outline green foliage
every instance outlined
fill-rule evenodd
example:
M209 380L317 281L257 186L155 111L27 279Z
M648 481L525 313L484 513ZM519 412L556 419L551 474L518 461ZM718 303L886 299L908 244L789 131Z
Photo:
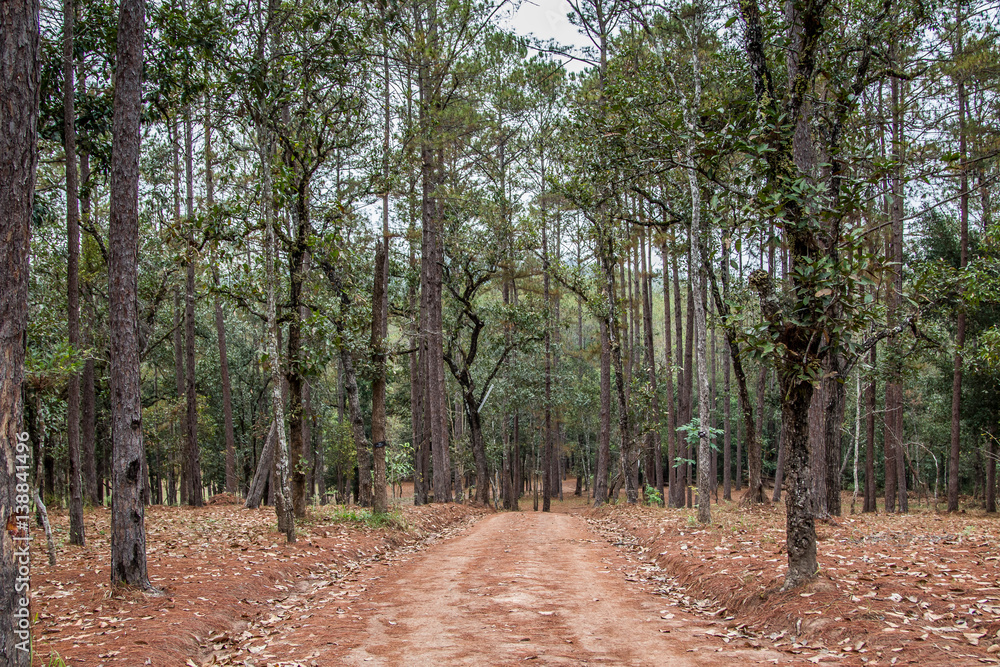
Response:
M351 470L356 466L357 452L350 426L348 421L329 420L325 430L326 441L325 454L328 474L334 477L338 475L350 475Z
M376 512L367 508L356 508L339 505L334 507L328 512L316 518L318 522L358 524L374 529L385 528L406 531L411 529L399 509L392 509L386 512Z
M656 506L662 504L662 496L656 488L648 484L647 484L644 490L644 495L647 505Z

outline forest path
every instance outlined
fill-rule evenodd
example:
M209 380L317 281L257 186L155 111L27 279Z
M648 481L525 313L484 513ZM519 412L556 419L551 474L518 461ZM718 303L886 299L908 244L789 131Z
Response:
M720 624L684 611L655 596L632 575L640 566L591 531L583 518L567 513L519 512L490 515L459 536L442 541L384 569L373 570L350 603L342 598L313 606L301 627L285 629L270 641L269 652L317 665L509 665L535 659L541 664L704 665L787 663L791 657L773 650L734 649L709 633Z

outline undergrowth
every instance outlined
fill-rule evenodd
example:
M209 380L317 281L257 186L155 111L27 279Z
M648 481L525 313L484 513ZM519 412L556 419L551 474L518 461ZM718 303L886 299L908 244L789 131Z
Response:
M370 528L392 528L405 531L411 529L399 509L391 509L386 512L376 512L371 509L342 506L338 506L321 519L336 523L349 523L362 524Z

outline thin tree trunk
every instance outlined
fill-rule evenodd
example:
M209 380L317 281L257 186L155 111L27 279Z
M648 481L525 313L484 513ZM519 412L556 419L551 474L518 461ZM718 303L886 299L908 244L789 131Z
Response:
M988 441L988 449L986 459L986 475L985 508L987 513L996 513L996 475L998 448L997 444L996 429L994 425L986 434Z
M698 485L698 521L703 524L711 523L710 499L711 449L710 433L711 421L709 402L706 311L705 302L704 265L701 222L701 192L694 163L694 141L693 136L687 141L686 154L689 191L691 199L691 219L690 238L691 258L689 276L691 283L690 296L694 312L694 325L698 387L698 417L699 423L697 461ZM700 108L700 76L697 45L692 50L692 68L694 72L695 91L692 102L694 110ZM695 125L688 106L684 104L685 116L689 131L694 129ZM700 15L695 18L696 26L700 21ZM698 35L701 31L696 28L693 32Z
M873 371L865 390L866 433L865 472L865 494L863 512L875 512L877 495L875 473L875 420L877 381L877 376ZM876 362L876 346L873 346L870 355L870 364L874 370Z
M124 0L120 3L114 78L113 137L110 182L110 211L108 257L109 291L109 343L112 441L113 445L112 467L111 568L111 584L151 589L147 572L142 473L144 454L141 421L140 363L138 333L138 197L141 111L142 107L141 86L145 21L145 4L143 0Z
M290 476L288 443L285 430L285 413L283 389L285 377L282 372L279 340L279 325L277 317L277 293L278 281L275 265L278 245L275 228L276 224L274 189L272 178L272 165L274 149L274 138L261 119L258 123L257 130L261 164L265 234L266 323L267 331L266 341L271 377L271 404L276 431L276 436L273 471L271 488L279 531L285 533L288 544L296 541L294 511ZM261 61L265 60L263 37L258 44L257 58ZM263 118L270 113L263 103L258 112ZM272 35L273 41L278 38Z
M782 430L779 434L779 439L776 466L775 481L772 498L772 502L780 502L781 494L783 488L784 478L786 451L786 440Z
M714 271L709 263L704 267L709 276L712 294L717 309L721 314L729 354L737 384L739 403L743 417L744 433L747 440L748 463L750 482L748 489L741 500L741 504L746 505L760 504L765 502L761 470L761 441L756 437L757 429L749 394L746 375L742 363L736 331L729 321L730 311L716 280ZM741 453L742 439L737 439L736 487L740 488L741 471ZM723 287L728 294L728 273L724 273Z
M42 526L46 539L46 547L48 559L48 563L50 567L56 567L56 552L51 525L49 520L46 506L42 499L37 487L32 490L32 497L36 505Z
M385 344L387 332L388 304L388 194L384 194L383 203L383 236L376 249L372 309L372 324L371 343L374 372L372 383L372 427L374 484L372 492L373 509L377 512L384 513L388 508L386 489L386 447L387 443L385 398L386 394L386 361Z
M413 479L414 483L414 505L422 505L426 503L428 494L427 487L429 471L425 467L427 444L424 439L423 378L422 367L423 345L420 333L422 328L420 318L425 316L418 293L418 286L411 284L409 294L410 317L412 322L409 334L411 352L409 356L411 429L414 463ZM411 241L409 252L409 263L412 271L418 268L414 247ZM411 221L408 235L411 239L415 237L415 228Z
M898 79L894 77L890 80L892 103L892 155L895 166L891 175L890 229L888 259L892 268L887 301L887 326L892 327L897 324L902 301L903 215L902 167L902 121L901 98ZM903 434L899 428L902 423L902 402L901 369L897 361L892 361L886 384L884 445L886 461L886 512L895 511L897 498L900 512L907 512L906 501L905 464L901 462L903 451ZM897 343L897 337L892 335L888 341L891 350Z
M961 304L957 317L957 327L953 368L953 376L951 410L951 436L949 456L948 499L948 512L955 512L959 510L961 430L961 402L963 371L963 359L966 334L966 310ZM968 263L968 171L966 137L967 100L964 80L960 74L957 86L959 109L960 196L959 201L960 225L960 270L965 269ZM957 20L957 52L960 56L963 52L963 19L960 8Z
M301 294L306 272L305 263L308 241L307 218L303 177L297 174L299 182L292 211L295 234L288 256L289 268L289 309L293 315L289 321L287 350L288 360L287 376L289 387L288 420L288 445L291 474L291 501L296 518L304 518L306 510L305 473L302 463L303 440L302 433L303 426L302 395L303 376L301 371L302 351L301 335L302 331Z
M825 408L826 417L824 433L827 477L826 484L827 499L826 504L827 510L831 516L841 516L842 433L847 404L846 379L843 372L845 366L843 357L838 354L829 358L830 375L823 380L825 387L824 392L826 401Z
M248 490L244 506L249 509L255 509L259 507L270 475L273 468L274 456L277 440L276 423L272 420L265 442L258 459L258 464Z
M80 243L78 193L79 189L76 148L75 113L75 81L74 35L76 12L74 0L65 0L63 7L64 28L63 33L63 83L65 160L67 199L67 235L68 251L67 274L68 306L68 340L75 353L80 347L79 320L80 316L79 297L79 255ZM69 515L70 523L69 540L72 545L85 546L85 532L83 520L83 499L80 457L80 375L74 372L68 379L67 404L67 445L70 467L70 500Z
M236 466L235 438L232 412L231 381L229 369L224 313L220 297L216 295L214 301L215 319L219 349L221 385L223 404L225 446L225 488L227 493L238 494L238 480ZM206 94L205 108L204 147L206 194L206 201L210 214L214 206L214 187L212 137L211 96ZM220 283L217 266L213 261L212 274L214 285L218 290Z
M696 372L694 355L696 339L695 328L696 322L693 289L694 275L696 271L692 262L692 252L689 241L688 256L688 272L689 288L687 292L687 311L685 333L684 366L685 370L683 392L685 408L683 420L685 424L690 424L694 417L694 385ZM685 437L686 447L685 479L686 497L686 507L693 507L693 492L695 468L692 463L697 455L696 445L689 438Z
M594 505L598 506L608 502L608 491L610 460L611 403L610 341L608 335L606 318L600 318L600 338L601 342L600 365L600 426L594 486Z
M660 410L657 386L656 367L653 334L652 303L650 269L645 240L646 235L644 230L641 237L641 274L645 363L647 367L647 374L651 395L651 415L652 429L648 435L648 446L653 450L649 462L653 468L647 470L648 483L656 488L662 502L664 490L664 481L662 471L662 461L660 423ZM650 253L653 246L650 242Z
M187 234L187 245L185 295L185 342L187 433L188 499L190 504L197 507L203 505L203 495L200 460L200 450L197 437L197 424L198 420L196 386L194 307L195 295L195 251L193 233L194 215L192 122L185 109L184 125Z
M673 350L671 324L667 246L665 242L661 248L661 258L663 269L664 330L664 353L666 386L665 390L667 411L667 458L666 467L667 475L666 484L668 488L669 499L674 497L677 484L675 471L677 415L676 415L673 380ZM668 495L664 495L664 501L668 502Z
M672 265L672 273L674 293L674 321L676 337L675 356L674 366L677 370L677 408L675 412L675 459L672 463L674 484L671 490L671 506L677 508L683 507L685 503L684 499L686 480L684 474L685 468L684 464L678 463L676 459L687 458L686 438L684 433L678 429L686 422L686 410L684 386L685 369L683 361L683 346L681 307L681 294L679 278L679 258L675 255Z
M81 454L83 475L87 500L94 506L100 505L101 501L98 492L95 455L96 410L95 379L95 361L89 357L85 362L81 378L82 386L81 419Z
M81 439L81 455L83 476L86 496L94 506L98 505L102 502L99 493L96 466L96 428L95 361L89 355L85 362L82 376ZM90 222L90 206L89 183L90 179L89 152L84 144L80 151L80 180L84 187L80 200L81 219L85 224ZM92 307L87 309L90 315L86 323L87 343L93 345L93 328L95 318ZM82 93L86 94L86 84L85 77L81 77L80 86ZM91 296L92 290L89 282L85 284L86 293ZM85 138L85 132L80 132L81 138Z

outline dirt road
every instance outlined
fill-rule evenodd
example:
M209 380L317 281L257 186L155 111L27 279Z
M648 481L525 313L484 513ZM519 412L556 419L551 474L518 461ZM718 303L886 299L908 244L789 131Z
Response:
M569 514L524 512L491 515L460 536L440 542L388 567L370 570L349 602L340 591L327 601L314 597L300 623L285 624L280 637L272 637L265 653L309 665L508 665L534 660L541 664L685 665L770 664L789 662L789 655L773 651L731 647L710 634L719 625L667 605L665 599L652 595L647 584L626 581L637 566L589 530L584 519Z

